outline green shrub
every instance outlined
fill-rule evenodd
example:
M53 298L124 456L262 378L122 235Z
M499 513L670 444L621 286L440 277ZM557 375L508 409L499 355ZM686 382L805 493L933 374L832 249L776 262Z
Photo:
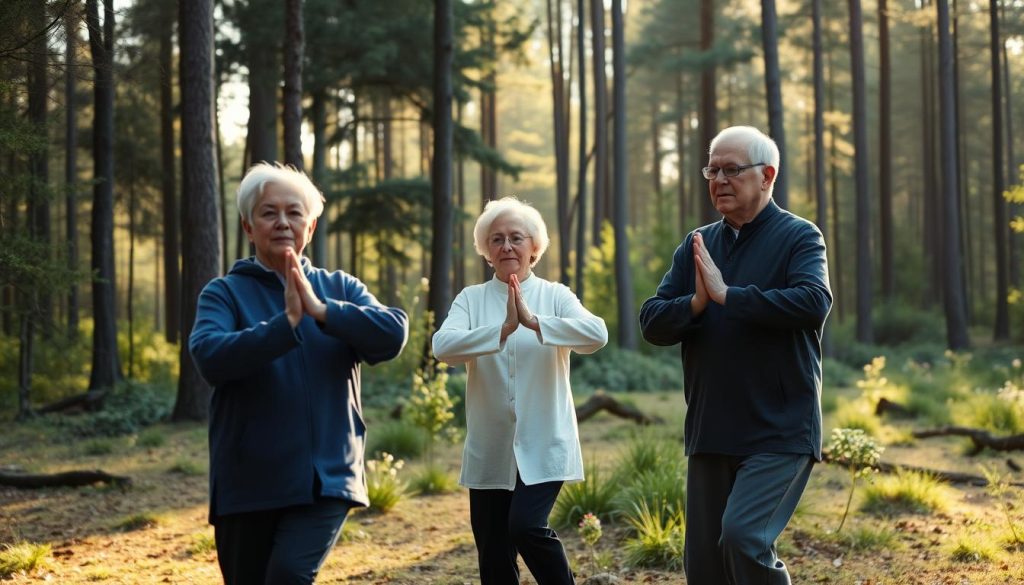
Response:
M1007 381L1003 387L995 393L978 390L965 400L959 401L949 405L955 420L967 426L982 428L1001 434L1018 434L1024 432L1024 389L1018 388L1012 381Z
M849 401L839 397L834 418L836 428L858 429L873 437L879 437L882 433L882 424L878 416L873 413L873 406L864 400Z
M367 451L367 457L376 458L386 452L403 459L411 459L416 458L423 454L426 443L426 439L422 430L405 421L393 421L375 425L367 431L368 446Z
M633 434L620 458L616 471L616 475L627 480L645 472L670 465L677 465L684 460L684 451L681 445L664 439L656 435L654 431L647 429L643 429Z
M681 511L669 512L662 510L651 510L642 501L627 518L636 535L625 542L626 561L630 566L678 570L682 568L685 530L685 522Z
M575 527L586 513L591 513L603 521L611 520L616 513L614 501L618 487L616 482L605 479L596 464L591 462L586 468L584 481L564 485L557 499L550 517L551 524L557 528L566 528Z
M875 342L880 345L889 346L898 346L920 341L927 341L944 338L945 332L942 320L938 318L935 312L922 309L914 306L898 303L882 303L876 305L873 312L873 330Z
M628 514L642 504L646 510L657 513L662 513L667 517L684 512L686 497L686 474L685 467L681 462L677 461L652 468L633 477L615 499L617 509L624 514Z
M949 554L952 561L966 563L992 560L998 554L996 550L990 543L977 539L969 539L961 538Z
M672 362L632 351L609 347L591 355L573 356L573 363L571 371L571 382L574 392L587 393L599 389L615 392L673 390L681 389L683 385L681 367L678 360Z
M407 487L404 481L398 478L398 472L405 464L401 459L396 460L390 453L382 453L379 459L367 461L366 466L368 499L370 503L370 509L384 513L394 508L407 494Z
M146 448L158 448L166 445L167 437L163 431L156 429L147 429L138 435L135 444L136 446Z
M20 572L28 573L38 568L45 566L52 549L49 544L37 544L25 542L14 544L7 544L0 547L0 578L5 578Z
M865 488L865 498L861 508L864 512L878 515L891 516L903 513L927 513L944 510L948 507L948 497L944 487L935 477L925 473L900 471L893 475L879 477Z
M430 495L450 493L456 490L458 486L457 481L442 468L435 465L429 465L422 470L411 482L412 489L417 493L424 495Z
M114 452L114 443L109 439L101 438L87 441L82 444L82 451L85 455L96 456L108 455Z
M823 385L827 388L840 388L852 386L861 373L845 363L831 358L827 357L822 360L822 369Z
M126 382L117 386L105 400L103 410L97 412L77 415L56 415L53 419L53 424L66 430L71 434L80 437L111 437L137 433L143 428L164 419L170 414L175 396L171 388L131 382Z

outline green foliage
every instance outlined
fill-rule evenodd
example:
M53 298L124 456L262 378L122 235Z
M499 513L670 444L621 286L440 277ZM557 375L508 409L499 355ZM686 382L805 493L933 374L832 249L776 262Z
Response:
M409 459L419 457L423 452L426 441L422 430L405 421L394 421L373 426L368 432L368 441L367 454L372 457L379 457L384 453L390 453L397 457Z
M634 478L645 472L665 467L679 465L684 459L684 453L680 444L672 442L658 436L651 429L642 429L634 434L627 444L625 450L620 457L616 471L616 476L625 479Z
M382 453L379 459L370 460L366 462L367 487L368 498L370 503L370 509L384 513L390 511L402 500L407 496L407 486L403 480L399 479L398 474L405 462L400 459L396 460L390 453Z
M672 364L665 360L645 355L638 352L609 347L593 355L574 356L571 372L571 381L574 392L585 393L600 389L615 392L673 390L681 389L683 383L681 370L677 357Z
M681 461L677 460L647 470L632 478L624 478L629 481L616 498L616 507L626 515L640 505L655 513L671 517L677 514L682 515L685 508L686 494L686 470Z
M187 551L189 555L194 557L205 556L216 551L216 542L214 536L204 532L193 535L192 544L189 546Z
M150 512L143 512L124 517L114 525L114 529L125 531L134 531L153 527L163 522L163 519L157 514Z
M1024 544L1024 534L1019 533L1012 512L1014 507L1012 502L1020 502L1019 498L1014 497L1016 494L1010 483L1008 476L1002 474L993 466L980 465L981 470L987 482L986 491L996 502L1006 521L1012 537L1010 543L1013 548Z
M166 434L162 431L158 429L151 428L145 430L139 434L136 440L135 445L139 447L148 448L158 448L163 446L166 444L167 438Z
M886 346L896 346L944 338L945 332L943 323L941 319L937 319L934 313L911 305L891 302L876 305L872 317L875 342L879 345Z
M205 475L207 471L204 465L193 460L185 458L178 458L171 466L167 472L189 476L198 476Z
M871 437L879 437L882 433L882 425L880 419L873 413L873 406L863 400L856 400L850 401L839 397L836 402L835 417L835 423L837 428L859 429Z
M826 388L843 387L848 387L853 385L859 374L855 369L844 363L835 359L825 357L822 361L822 370L823 384Z
M855 551L873 551L892 550L898 543L897 536L895 532L885 527L878 527L858 526L852 530L841 533L837 532L832 535L832 539L841 545Z
M452 411L453 402L447 392L447 365L442 362L435 362L432 372L423 369L417 370L412 379L412 394L405 402L403 415L409 422L423 430L427 440L426 447L429 465L433 463L433 444L436 437L442 436L454 416ZM449 432L448 437L454 436Z
M26 542L21 542L14 544L4 544L0 550L0 578L6 578L18 573L28 573L45 566L52 549L50 544L38 544Z
M412 489L417 493L424 495L430 495L450 493L456 490L458 486L457 481L444 469L435 465L428 465L419 474L415 476L411 482Z
M145 427L164 419L170 414L173 404L174 396L170 389L130 382L126 382L118 385L106 399L103 410L97 412L77 415L54 415L53 420L55 425L78 437L117 436L135 433Z
M925 473L899 470L896 474L878 478L871 484L865 488L865 498L861 508L865 512L877 515L890 516L906 513L927 513L944 510L948 505L947 495L943 486L935 477Z
M112 440L105 438L100 438L87 441L82 445L82 451L85 455L96 456L108 455L114 452L114 444Z
M828 459L847 468L850 472L851 482L850 491L841 521L836 531L837 533L841 531L849 512L857 481L861 477L871 473L879 461L883 449L861 429L843 428L835 428L824 450Z
M678 570L682 568L685 530L685 523L681 509L671 512L660 509L650 510L645 502L640 502L627 518L636 535L625 542L626 563L632 566Z
M551 524L557 528L567 528L576 526L586 513L591 513L605 521L611 520L616 513L615 498L619 486L616 481L610 481L604 478L596 463L592 462L586 466L585 477L583 481L564 485L557 499L550 517Z
M996 556L997 552L993 546L987 542L970 539L961 538L950 553L950 559L957 562L969 563L983 561L990 561Z
M965 399L954 402L950 407L954 420L966 426L981 428L1000 434L1018 434L1024 432L1024 390L1009 380L995 393L978 389Z

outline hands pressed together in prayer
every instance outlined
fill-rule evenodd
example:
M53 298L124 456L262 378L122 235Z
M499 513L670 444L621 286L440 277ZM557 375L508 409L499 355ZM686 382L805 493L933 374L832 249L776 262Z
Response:
M508 289L507 312L501 330L501 340L503 341L521 325L539 332L539 322L529 309L522 295L521 284L516 274L509 275Z
M294 251L289 249L286 253L286 259L288 267L285 277L286 282L285 293L285 305L287 317L292 328L298 325L304 314L308 314L319 322L325 322L328 306L317 297L309 281L302 270L301 264L298 256Z
M724 305L726 301L727 286L724 282L721 272L713 260L704 243L702 235L698 232L694 235L693 245L694 261L696 269L695 276L695 292L691 304L692 313L698 316L706 307L709 300Z

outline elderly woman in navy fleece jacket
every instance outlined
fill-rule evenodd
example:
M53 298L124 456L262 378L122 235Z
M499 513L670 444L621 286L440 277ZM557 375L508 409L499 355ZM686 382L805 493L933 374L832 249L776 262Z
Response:
M201 374L213 387L210 421L210 522L214 524L219 563L227 585L312 583L352 507L368 505L364 472L364 423L361 415L360 362L375 363L397 357L407 340L407 316L399 309L383 306L356 277L315 267L301 255L323 210L323 197L304 174L287 167L259 164L249 170L238 189L238 206L245 231L257 255L236 262L227 276L210 281L199 297L196 320L188 346Z

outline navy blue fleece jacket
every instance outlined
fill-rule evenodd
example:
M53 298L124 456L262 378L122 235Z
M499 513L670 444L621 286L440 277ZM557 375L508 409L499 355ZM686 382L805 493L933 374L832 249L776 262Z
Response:
M407 316L401 310L381 305L358 279L341 271L330 272L312 267L307 258L302 259L303 269L317 296L327 304L327 317L321 325L306 314L295 329L290 326L284 308L284 286L275 273L262 268L252 258L237 261L227 276L212 280L199 295L195 325L189 339L189 349L201 375L213 386L210 417L210 519L215 522L216 516L312 503L315 494L345 499L360 505L368 505L364 472L364 424L361 411L360 362L375 363L397 357L406 342L408 330Z
M681 344L686 402L685 445L687 455L701 453L748 456L757 453L797 453L821 458L821 331L832 304L824 240L816 225L783 210L771 200L752 222L743 225L737 238L724 220L698 229L728 288L725 306L709 301L704 311L694 318L690 306L696 285L691 232L675 252L672 265L655 294L644 303L639 316L644 339L655 345Z

